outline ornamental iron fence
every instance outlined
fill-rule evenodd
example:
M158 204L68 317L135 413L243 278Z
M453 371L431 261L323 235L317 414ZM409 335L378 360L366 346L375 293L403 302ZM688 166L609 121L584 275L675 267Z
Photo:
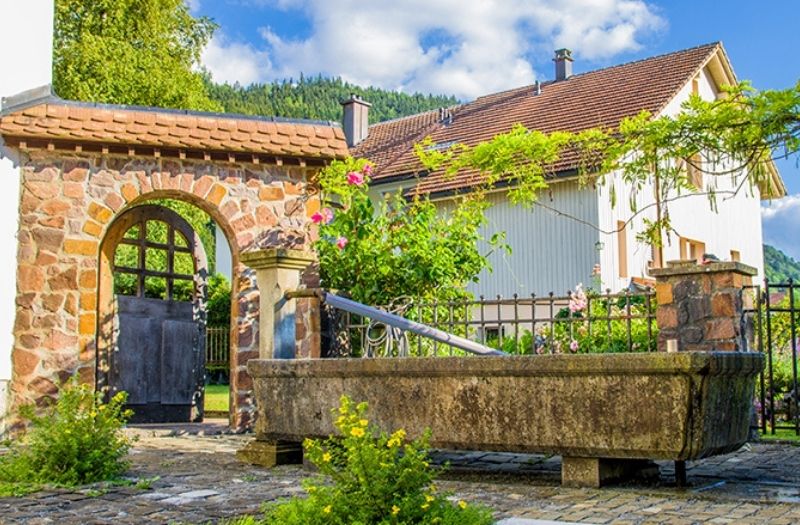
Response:
M798 351L800 341L800 285L791 279L783 283L771 283L766 281L761 285L745 286L744 324L753 349L765 353L766 365L760 377L755 402L759 430L764 434L778 436L786 432L800 437L800 413L798 375Z
M585 293L580 289L563 295L497 297L443 301L415 300L411 298L400 298L378 309L475 343L513 355L559 353L638 352L656 351L658 330L655 320L655 294L650 289L601 294ZM326 357L393 357L466 355L463 349L419 333L414 333L371 316L344 310L326 301L324 305L322 355Z

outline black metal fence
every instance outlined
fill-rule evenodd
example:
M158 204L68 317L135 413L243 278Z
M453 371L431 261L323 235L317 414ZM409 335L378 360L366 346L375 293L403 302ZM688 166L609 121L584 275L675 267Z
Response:
M206 328L206 351L205 367L209 370L218 370L227 371L229 367L230 349L230 327L226 326L211 326Z
M766 365L760 379L756 396L756 411L758 415L758 425L762 433L776 435L787 433L800 437L800 407L798 403L798 351L800 332L800 284L790 280L784 283L770 283L765 281L762 286L745 286L745 301L749 304L745 311L745 323L752 335L749 338L757 350L765 354Z
M496 297L492 299L481 297L476 300L428 301L402 298L381 309L493 348L517 355L553 353L641 352L656 351L657 329L655 318L655 294L651 291L593 294L579 290L562 295ZM420 356L465 355L460 350L425 337L405 332L369 318L327 307L323 338L323 355L330 357L343 356Z

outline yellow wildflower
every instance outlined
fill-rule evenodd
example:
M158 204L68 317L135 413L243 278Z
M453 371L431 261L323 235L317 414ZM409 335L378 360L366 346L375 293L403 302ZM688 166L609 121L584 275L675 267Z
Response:
M426 494L425 497L426 502L431 502L435 499L432 495Z
M392 515L396 515L400 512L400 508L398 506L394 505L392 507Z
M424 503L426 504L421 505L421 509L423 510L427 510L428 509L430 505L429 503Z
M466 509L467 505L467 504L464 500L460 500L458 503L458 506L462 509Z
M356 437L361 437L365 435L365 432L363 428L359 427L355 427L350 430L350 432L351 436Z
M332 509L332 507L331 505L327 505L327 506L323 508L323 512L327 514L331 513Z
M366 419L360 419L359 421L359 425L363 427L366 427L368 424L368 420Z
M336 424L339 425L341 425L345 420L345 416L341 415L337 418Z
M329 462L331 459L331 455L329 452L325 452L322 456L322 461L325 462Z

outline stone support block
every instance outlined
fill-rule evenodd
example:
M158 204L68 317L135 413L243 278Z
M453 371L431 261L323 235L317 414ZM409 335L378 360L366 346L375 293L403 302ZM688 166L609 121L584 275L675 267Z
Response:
M649 460L631 459L591 458L571 457L567 456L562 458L562 486L569 487L579 487L598 488L612 483L635 479L659 477L659 469L657 464Z
M245 463L271 468L278 465L295 464L299 464L303 462L303 453L301 443L296 442L278 441L266 441L252 440L242 448L236 451L236 458Z

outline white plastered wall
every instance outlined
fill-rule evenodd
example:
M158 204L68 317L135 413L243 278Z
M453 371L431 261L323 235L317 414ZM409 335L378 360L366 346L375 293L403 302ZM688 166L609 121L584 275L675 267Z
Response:
M35 0L19 1L3 0L0 5L0 97L6 97L33 88L51 83L52 73L52 44L54 0ZM0 193L0 281L0 421L7 410L8 384L11 377L11 352L13 345L13 330L15 311L17 252L17 241L20 189L20 171L0 142L0 177L3 189Z
M731 250L740 252L740 261L756 268L759 273L758 279L763 277L763 250L759 191L745 183L734 197L726 193L734 190L742 178L733 179L728 176L716 176L704 175L705 190L715 187L717 211L712 210L707 196L698 194L688 195L667 204L672 225L675 231L666 239L663 254L663 261L680 259L679 237L705 242L705 251L724 261L731 260ZM636 233L644 230L643 218L655 219L655 208L651 207L636 217L627 231L628 278L619 278L619 247L617 234L600 234L604 247L600 256L603 285L616 291L626 286L632 277L646 277L651 254L649 245L635 240ZM618 177L609 177L607 185L598 188L601 230L613 231L618 221L625 221L632 216L628 203L629 190ZM712 101L717 95L716 84L706 69L702 69L698 77L699 96ZM681 104L689 98L693 88L691 80L663 110L663 115L677 115L681 110ZM647 186L639 194L636 200L640 210L654 202L652 186ZM612 182L616 188L617 204L613 209L609 205ZM725 166L719 166L717 170L724 170Z

